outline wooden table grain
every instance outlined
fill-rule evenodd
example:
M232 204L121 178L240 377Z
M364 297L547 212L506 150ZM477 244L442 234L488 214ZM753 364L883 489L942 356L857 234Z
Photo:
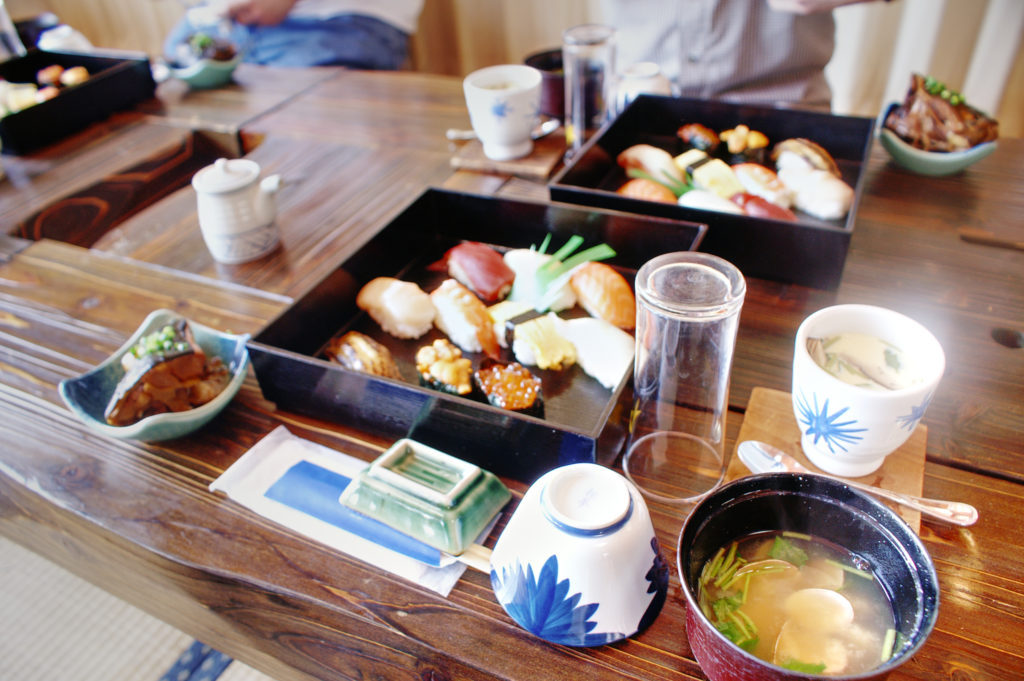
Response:
M372 433L282 411L264 399L252 375L227 410L195 435L154 445L115 441L89 433L61 404L55 385L89 368L117 348L151 309L167 306L211 327L256 332L431 183L478 193L545 201L544 186L494 175L449 174L443 133L464 115L457 81L419 74L344 74L306 90L289 104L252 119L262 142L251 155L292 182L293 194L281 194L283 248L264 260L233 269L217 267L206 254L194 218L194 198L184 189L142 212L89 250L50 241L0 241L0 532L201 640L280 679L622 679L671 681L704 678L688 647L678 575L673 569L666 606L651 628L626 641L587 650L549 645L518 628L495 601L487 575L467 571L447 599L273 524L208 490L209 483L276 426L369 461L389 444ZM751 390L758 385L788 391L793 337L798 323L814 309L839 302L877 303L903 311L931 327L947 350L947 373L924 421L929 426L924 494L973 503L982 514L978 525L963 529L924 519L920 533L935 562L942 594L937 626L926 645L890 678L1000 680L1024 677L1024 533L1017 514L1024 503L1024 414L1024 351L995 344L991 327L1024 328L1024 254L958 240L956 228L973 224L1019 240L1024 230L1024 140L1002 140L996 153L957 177L924 179L897 168L877 148L871 156L867 185L840 288L830 292L752 279L742 314L732 385L728 442L735 440ZM686 509L650 503L656 533L671 565ZM508 480L517 501L526 485ZM488 540L493 542L511 507Z

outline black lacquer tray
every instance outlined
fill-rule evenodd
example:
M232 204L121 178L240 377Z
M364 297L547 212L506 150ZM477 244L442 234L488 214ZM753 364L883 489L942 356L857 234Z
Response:
M552 251L576 234L584 238L584 247L607 242L618 254L607 262L617 268L631 283L639 266L659 253L695 249L705 232L706 225L569 206L482 197L433 189L425 192L359 250L281 314L249 342L249 352L264 396L284 409L350 425L387 438L409 437L500 474L530 483L551 468L571 462L612 461L623 445L631 372L626 372L616 389L608 390L576 366L563 371L534 371L542 379L545 410L543 419L509 412L474 399L445 394L419 385L414 360L416 349L443 335L435 328L419 339L403 340L390 336L354 304L358 290L376 276L392 276L417 283L426 291L432 291L447 275L433 266L450 247L467 240L488 243L500 250L538 245L551 233ZM351 371L325 358L322 350L333 337L348 330L358 330L388 346L405 380L399 381ZM481 356L468 354L476 368ZM585 314L577 308L562 316Z
M827 289L838 288L854 224L875 124L875 119L708 100L641 95L615 120L603 127L549 183L551 200L705 223L709 228L699 250L721 256L739 267L744 275ZM716 212L623 197L614 192L628 179L615 160L619 153L632 145L644 143L657 146L676 156L689 148L675 133L684 123L700 123L717 132L743 124L766 135L771 144L793 137L805 137L823 146L835 159L844 179L856 192L848 216L837 220L823 220L799 212L797 223Z
M0 64L0 78L15 83L35 83L37 72L45 67L59 65L65 68L84 66L91 76L84 83L64 88L54 98L0 118L0 140L4 154L24 155L57 141L109 116L114 112L127 109L154 95L155 86L148 57L140 53L105 51L79 53L37 50L33 48L25 55Z

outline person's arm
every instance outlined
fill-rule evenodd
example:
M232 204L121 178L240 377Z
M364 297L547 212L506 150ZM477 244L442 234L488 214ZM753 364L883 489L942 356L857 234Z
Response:
M773 10L781 12L788 12L798 14L808 14L829 11L837 7L865 2L870 0L767 0L769 7Z
M239 23L249 25L275 25L280 23L284 20L298 0L243 0L230 5L227 16Z

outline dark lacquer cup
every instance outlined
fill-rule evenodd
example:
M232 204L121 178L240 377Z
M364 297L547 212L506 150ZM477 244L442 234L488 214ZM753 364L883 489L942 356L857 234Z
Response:
M541 71L542 77L540 108L540 113L547 116L561 120L564 116L564 104L565 92L562 51L560 47L537 52L529 55L523 60L525 64Z
M835 480L821 476L780 473L750 476L728 483L703 499L694 509L681 530L676 562L687 605L686 631L695 659L711 681L789 681L813 679L870 680L883 679L918 652L933 628L938 611L939 587L933 563L919 537L896 513L878 501ZM788 670L761 659L735 645L714 627L698 606L697 589L701 569L719 548L755 532L780 530L812 535L836 544L866 560L892 604L900 642L889 659L872 670L854 675L809 674Z

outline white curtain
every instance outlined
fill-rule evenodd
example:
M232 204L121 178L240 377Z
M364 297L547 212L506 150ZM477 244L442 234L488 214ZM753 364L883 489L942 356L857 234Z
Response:
M1020 0L899 0L890 3L876 2L848 6L835 10L837 25L837 48L826 72L833 90L833 110L838 113L875 116L888 102L903 100L912 72L933 75L964 95L972 105L993 115L1009 108L1020 110L1020 103L1004 102L1004 93L1019 91L1007 88L1021 47L1021 37L1024 32L1024 2Z

